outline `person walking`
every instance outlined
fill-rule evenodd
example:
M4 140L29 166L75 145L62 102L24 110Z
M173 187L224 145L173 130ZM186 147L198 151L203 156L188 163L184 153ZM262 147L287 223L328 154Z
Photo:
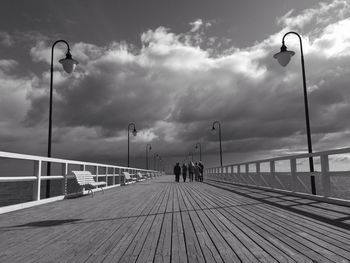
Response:
M187 171L187 167L185 163L183 163L182 167L182 171L183 181L186 182Z
M199 181L202 182L203 182L203 179L204 167L203 163L200 161L199 161L198 165L200 169L200 176Z
M199 181L200 173L200 167L199 167L197 162L196 161L194 168L195 181Z
M177 162L175 166L174 167L175 181L178 182L179 182L179 180L181 172L181 168L178 162Z
M189 177L189 181L192 182L193 182L194 167L194 165L192 161L190 163L189 161L188 169Z

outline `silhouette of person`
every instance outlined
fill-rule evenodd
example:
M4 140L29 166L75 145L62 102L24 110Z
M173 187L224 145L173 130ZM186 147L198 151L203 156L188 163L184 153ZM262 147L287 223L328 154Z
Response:
M187 171L187 167L185 163L183 163L182 167L182 171L183 181L186 182Z
M175 181L178 182L179 182L179 178L181 173L181 168L178 162L177 162L175 166L174 167Z
M188 169L189 177L189 181L192 182L193 180L194 169L194 165L192 161L190 163L189 161Z
M198 165L200 169L200 176L199 181L202 182L203 182L203 178L204 166L202 162L200 160L198 164Z
M196 161L194 168L195 181L199 181L200 173L200 167L199 167L197 162Z

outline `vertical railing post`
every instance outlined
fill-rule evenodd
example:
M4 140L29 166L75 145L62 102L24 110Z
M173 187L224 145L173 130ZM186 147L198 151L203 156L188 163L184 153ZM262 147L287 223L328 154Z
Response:
M290 159L291 178L291 190L294 192L298 191L297 190L297 165L296 160L297 159L294 158Z
M99 168L98 164L96 167L95 165L95 181L98 182Z
M109 167L105 166L105 171L106 175L105 178L106 182L106 186L108 186L108 168Z
M239 178L239 182L237 182L243 184L243 181L241 177L240 170L240 165L237 165L237 177Z
M256 185L258 186L262 186L263 185L259 182L262 180L257 180L261 178L260 171L260 162L256 162L258 163L255 163L256 169L256 180L257 178L256 182L257 181Z
M325 196L329 196L331 192L330 176L329 171L329 159L328 155L322 155L320 156L321 164L322 182L323 191L323 195Z
M115 167L111 168L113 169L113 180L112 181L114 186L116 184L116 180L115 176L116 178L115 173L116 168Z
M68 195L67 194L67 183L68 167L68 163L63 163L61 168L61 172L64 177L63 179L61 191L64 196Z
M249 164L245 164L245 175L246 179L250 178L252 181L252 179L249 174Z
M42 161L40 160L38 161L34 161L34 174L36 177L36 179L33 185L33 194L32 192L33 201L38 201L40 200L41 184L41 179Z
M275 176L275 161L271 160L273 161L270 161L270 168L271 180L270 182L271 186L269 186L273 189L274 189L275 179L276 181Z

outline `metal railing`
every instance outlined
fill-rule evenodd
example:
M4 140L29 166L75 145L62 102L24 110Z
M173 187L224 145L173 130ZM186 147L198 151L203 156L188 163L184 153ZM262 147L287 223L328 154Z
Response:
M20 166L24 161L28 167L32 167L31 172L26 168L26 175L14 175L8 176L9 171L0 170L0 185L4 183L12 183L33 182L32 187L32 201L38 201L43 199L42 182L48 180L61 181L61 187L58 196L67 196L67 189L69 188L69 184L74 182L74 177L71 171L74 170L89 170L95 178L95 181L105 181L107 186L104 189L119 186L122 182L123 177L122 172L126 171L133 175L140 171L143 174L148 174L152 177L161 175L162 173L158 171L142 169L96 163L70 160L22 154L0 151L0 161L10 160L15 162L11 164L10 170L15 170L16 166ZM49 163L53 166L60 167L60 169L53 169L52 175L48 176L43 174L43 167ZM15 190L12 194L15 195L19 193ZM28 162L33 163L28 166Z
M316 181L316 192L317 196L325 198L350 200L350 148L342 148L333 150L311 153L313 154L302 154L280 157L226 165L219 167L206 168L206 179L213 180L230 182L236 184L279 190L294 193L311 194L310 176L314 174ZM313 156L316 171L312 173L308 171L308 158Z

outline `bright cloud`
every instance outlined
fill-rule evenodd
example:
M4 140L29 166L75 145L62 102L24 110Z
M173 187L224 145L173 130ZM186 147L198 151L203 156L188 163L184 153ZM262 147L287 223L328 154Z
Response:
M346 1L338 0L329 5L322 4L295 15L293 9L277 20L284 28L249 48L232 48L214 56L211 50L201 47L198 43L209 41L212 37L197 33L203 27L211 24L200 19L190 22L191 30L187 33L177 34L163 26L143 32L140 39L142 46L138 49L129 43L123 42L100 46L83 42L72 44L71 53L80 63L75 73L68 75L63 72L57 60L65 55L65 45L55 48L54 103L54 121L57 150L68 148L77 155L91 156L88 145L93 145L94 150L108 154L111 146L115 155L123 156L127 124L132 121L136 123L139 134L132 140L134 152L144 153L145 143L149 142L165 155L188 151L196 141L206 141L202 151L211 152L216 151L217 138L212 136L209 131L213 120L221 120L223 128L224 150L228 152L289 150L296 151L305 148L305 126L301 84L299 49L297 39L288 38L286 45L297 53L287 68L281 68L271 56L280 49L282 35L294 27L302 32L306 63L312 131L316 148L342 144L341 136L333 137L329 135L350 129L346 120L350 113L348 83L350 68L350 36L349 31L350 19L346 17L348 6ZM39 135L45 130L42 126L47 120L49 73L44 71L41 76L19 77L8 73L18 64L13 60L2 60L0 65L3 96L20 100L11 102L22 107L15 107L28 129L40 128ZM33 62L49 64L51 48L46 41L38 41L30 51ZM23 90L15 87L25 87Z

